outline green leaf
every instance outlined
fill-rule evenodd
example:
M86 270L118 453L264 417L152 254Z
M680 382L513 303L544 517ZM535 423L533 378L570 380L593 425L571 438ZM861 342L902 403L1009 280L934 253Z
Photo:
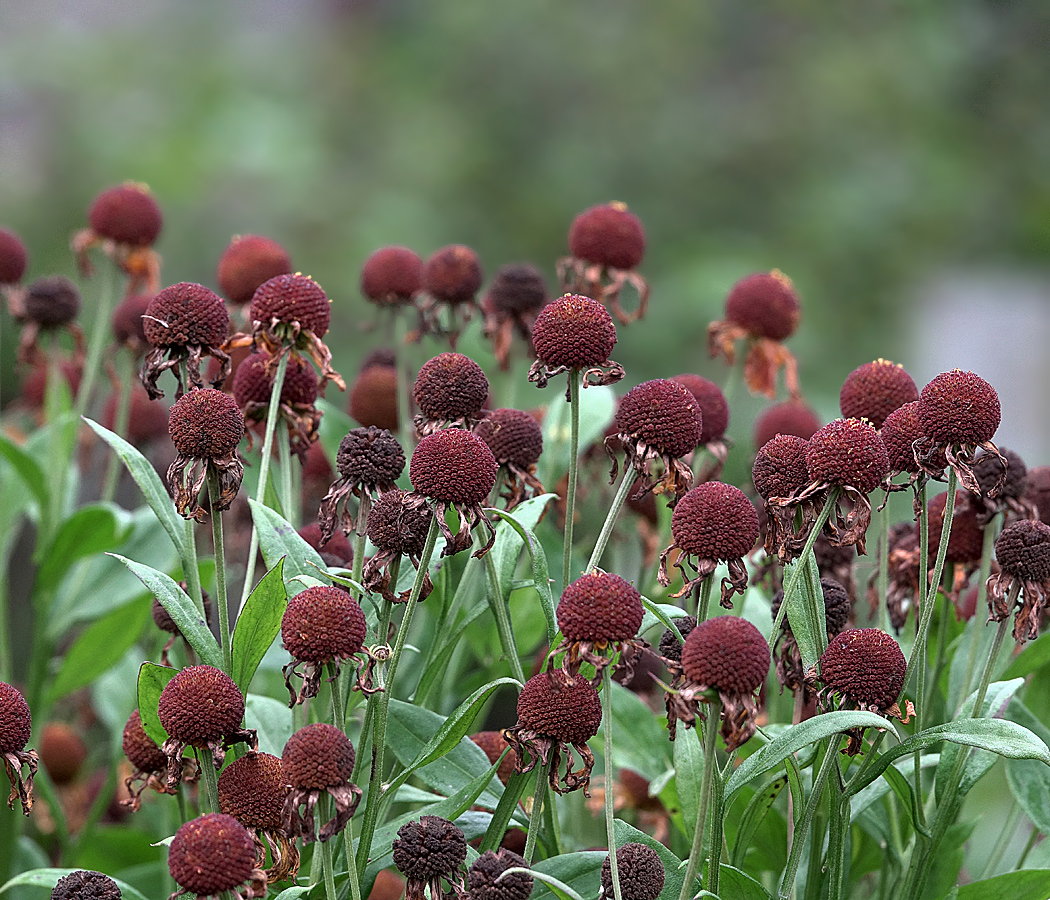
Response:
M698 731L694 728L679 728L673 746L673 758L676 775L676 787L683 819L690 835L694 827L699 806L699 796L701 777L703 766L703 752Z
M544 485L553 485L567 470L570 433L570 409L563 390L554 389L543 422L543 452L538 463L538 477ZM597 440L601 439L615 412L616 396L612 388L602 385L579 390L579 447L581 453ZM563 382L556 380L551 382L550 389Z
M781 774L768 779L755 793L742 814L730 858L730 863L739 866L751 845L752 838L788 781L787 774Z
M629 768L650 781L664 774L672 764L672 745L661 719L656 717L639 695L613 681L611 694L614 748L614 761L617 768Z
M614 819L614 839L617 849L628 843L641 843L656 852L663 865L665 875L664 886L657 900L677 900L684 880L684 873L681 860L665 846L647 834L619 819ZM606 900L612 900L610 895Z
M538 873L556 879L579 895L588 899L597 897L600 889L600 873L607 851L581 851L554 856L535 863L532 867L533 878ZM550 900L557 896L546 882L537 883L529 900Z
M247 694L245 715L246 727L257 731L260 751L280 757L287 742L293 732L293 721L292 712L288 705L270 697L256 694Z
M43 888L52 891L59 880L77 870L69 868L45 868L24 872L12 878L0 888L0 895L12 887L21 886L33 886ZM132 900L148 900L145 896L133 887L118 879L112 879L120 889L122 897Z
M518 510L513 514L491 507L488 511L503 520L514 530L527 548L531 560L534 583L546 618L548 643L553 644L557 630L555 607L550 585L549 571L545 551L533 531L518 517ZM505 577L508 585L512 579L517 558L515 554L513 564L508 568L506 562L503 569L497 568L503 586ZM545 494L521 505L543 500L544 507L555 495ZM535 511L535 506L530 513Z
M280 630L284 612L287 607L287 593L283 577L283 558L264 576L252 591L238 617L232 638L232 678L245 696L252 679L258 667Z
M36 500L41 515L46 521L46 516L51 500L49 482L44 470L32 455L5 436L0 435L0 455L7 460Z
M49 704L74 691L91 683L121 659L125 653L136 641L150 617L151 602L144 597L118 607L89 626L80 634L64 655L58 672L49 686Z
M222 653L212 633L190 598L174 580L164 573L116 554L109 554L124 564L146 587L158 600L169 614L183 636L205 664L222 669L223 665Z
M808 576L813 555L811 551L808 557L798 559L792 568L785 570L784 581L786 585L790 574L799 566L806 567L796 582L796 589L792 591L791 596L785 596L786 616L799 649L804 668L807 670L816 665L820 654L819 629L827 627L824 618L824 605L822 595L818 596L815 606L818 612L818 622L811 621L807 599L813 595L812 579ZM811 565L815 570L815 561Z
M154 512L168 534L181 556L185 555L185 539L186 532L184 519L177 512L173 501L152 464L132 445L110 430L89 419L84 419L90 428L117 453L142 493L147 503Z
M747 758L733 773L726 784L725 797L730 798L734 792L755 778L776 767L788 756L813 743L855 727L875 727L893 731L892 725L888 720L873 713L857 710L853 711L834 711L820 715L787 729L775 739Z
M539 881L547 886L552 893L561 900L582 900L581 896L573 889L555 877L526 867L513 866L505 870L498 878L497 882L507 875L518 873L530 875L535 881Z
M282 572L285 580L289 581L297 576L306 576L329 583L327 568L317 551L298 534L295 528L278 513L256 500L248 499L259 540L259 547L267 567L272 569L281 558L287 558Z
M642 635L658 624L662 625L665 630L672 630L672 622L676 619L685 617L689 614L682 608L668 604L656 604L643 595L642 600L645 611L638 634Z
M1008 679L1026 676L1050 663L1050 632L1027 644L1020 654L1011 661L1002 677Z
M131 522L127 513L112 504L95 504L82 507L70 516L61 524L44 554L36 578L36 587L46 591L54 589L72 565L80 559L117 548L126 541L131 531Z
M314 886L301 886L297 885L285 889L278 894L272 900L297 900L310 892Z
M770 896L757 880L736 868L722 864L720 868L719 900L770 900Z
M1050 834L1050 770L1039 762L1032 760L1011 760L1006 761L1006 776L1012 793L1027 816L1044 835ZM1045 742L1050 741L1050 731L1022 702L1015 698L1008 707L1007 715L1010 719L1029 729Z
M163 744L168 736L159 719L158 708L160 695L170 680L177 674L177 670L144 661L139 670L138 681L138 707L143 727L146 733L158 746Z
M1007 897L1011 900L1045 900L1050 894L1050 869L1031 869L1012 872L981 881L963 885L958 888L958 900L1002 900Z

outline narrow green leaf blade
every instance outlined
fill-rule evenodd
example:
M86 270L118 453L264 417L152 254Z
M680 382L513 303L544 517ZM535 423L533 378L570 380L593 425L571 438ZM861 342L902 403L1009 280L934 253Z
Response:
M1011 900L1046 900L1050 895L1050 869L1031 869L1012 872L981 881L963 885L958 888L958 900L1002 900L1007 897Z
M63 521L43 555L40 567L37 573L37 587L48 592L55 588L74 563L83 558L115 549L125 542L131 531L130 516L111 504L93 504L81 508Z
M589 899L597 897L600 889L600 875L603 862L607 854L605 850L600 851L579 851L551 857L535 863L532 867L533 878L538 873L555 878L581 896ZM548 884L542 882L535 885L530 900L551 900L556 896Z
M259 547L266 565L271 570L281 558L286 558L282 575L287 582L298 576L304 576L330 583L326 573L327 568L317 551L312 547L297 533L296 529L277 512L251 498L249 503L259 539Z
M148 736L159 746L169 737L160 722L158 711L159 700L161 693L171 679L177 674L177 670L147 662L140 666L137 686L138 706L143 728Z
M781 774L767 780L756 792L749 802L740 819L735 840L730 856L730 864L740 867L747 851L751 844L751 840L788 781L787 774Z
M1009 759L1005 765L1007 779L1012 793L1025 813L1043 834L1050 834L1050 770L1038 761ZM1050 741L1050 730L1019 700L1014 698L1008 707L1007 714L1008 718L1029 729L1045 742Z
M675 783L683 819L691 833L698 813L701 775L703 768L703 751L697 730L693 728L685 729L679 728L673 746L673 761L676 774Z
M530 868L514 866L505 870L496 881L500 881L505 876L517 873L528 874L535 880L539 881L546 885L559 900L582 900L580 894L563 882L553 876Z
M43 469L32 455L5 436L0 435L0 454L8 461L35 499L42 513L46 513L51 501L49 483L48 479Z
M495 515L509 524L524 542L530 555L534 582L546 620L548 642L553 645L558 629L546 555L541 543L531 529L515 519L512 513L489 507L486 511ZM555 495L543 495L548 500Z
M283 558L264 576L252 591L238 617L232 637L232 677L243 694L247 695L250 683L260 663L280 631L282 619L287 605L287 593L283 577Z

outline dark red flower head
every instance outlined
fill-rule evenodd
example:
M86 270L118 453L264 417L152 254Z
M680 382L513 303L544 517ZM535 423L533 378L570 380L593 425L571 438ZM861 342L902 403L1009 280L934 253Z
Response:
M768 500L772 497L786 498L796 491L804 488L810 479L806 462L807 440L790 434L779 434L764 445L757 453L752 470L753 481L755 488L763 499Z
M393 844L393 861L398 870L412 881L429 882L440 877L451 878L466 859L466 843L464 833L449 820L440 817L423 815L418 822L408 822L399 829Z
M888 415L905 404L917 400L919 395L913 380L900 365L880 358L855 369L846 377L840 392L840 408L844 418L867 418L876 429L880 428Z
M426 505L406 504L406 493L396 489L382 493L375 501L369 511L367 521L367 538L381 551L416 556L424 549L432 513Z
M372 367L383 367L396 368L397 364L397 354L393 349L386 347L382 347L371 350L364 358L359 367L359 372L363 372Z
M115 307L112 315L111 324L115 340L122 345L130 344L144 347L148 342L145 333L145 323L144 316L154 295L148 294L134 294L127 297Z
M194 665L180 671L168 682L160 696L158 711L161 724L170 737L195 747L205 747L238 730L245 711L244 697L234 681L223 671L208 665Z
M235 236L223 253L218 263L217 278L220 288L232 304L242 306L250 302L259 286L272 278L292 273L292 263L286 250L277 242L269 238L257 235Z
M616 850L616 860L621 891L623 900L655 900L662 892L665 880L664 866L657 852L646 844L633 842L625 844ZM607 898L613 897L611 860L607 856L603 863L601 873L601 882L604 892L603 896Z
M154 296L147 307L143 320L143 329L147 340L152 346L164 348L192 345L219 347L226 339L229 327L229 315L222 298L209 289L199 284L182 282L162 290Z
M136 708L128 719L124 728L122 738L122 749L128 760L136 770L143 772L163 772L167 765L167 757L158 745L146 733L142 725L140 713Z
M351 387L349 399L349 414L362 426L367 427L372 426L396 432L399 426L398 405L398 371L394 366L376 365L362 370Z
M481 749L489 760L490 765L494 764L502 755L503 759L497 771L497 776L504 785L515 771L516 759L516 753L512 748L504 757L503 752L510 746L508 742L500 731L481 731L470 736L471 741Z
M330 586L315 586L302 591L290 600L282 618L281 631L284 648L297 660L320 664L336 659L346 659L362 649L367 629L365 617L359 605L346 591Z
M1027 471L1025 498L1034 504L1042 521L1050 524L1050 466L1038 466Z
M548 294L545 279L538 269L530 264L512 264L501 267L496 273L483 302L483 307L488 311L509 315L519 315L532 312L537 312L548 302Z
M557 608L557 620L564 637L571 641L626 641L635 637L641 625L644 613L641 596L637 589L618 575L594 571L569 584L564 590Z
M103 191L94 199L88 213L89 226L99 236L117 243L135 246L150 246L155 242L162 228L162 214L147 186L129 182Z
M634 269L640 264L644 255L646 241L644 229L639 218L630 212L625 204L617 202L592 207L579 214L570 227L568 239L571 255L589 263L615 269Z
M680 662L683 644L679 640L677 635L668 628L661 637L658 647L659 655L665 659L674 662ZM683 639L687 639L689 634L698 625L695 616L680 616L674 620L676 626Z
M768 644L756 627L743 618L732 616L718 616L700 623L689 633L681 652L681 664L686 678L694 684L708 687L727 694L751 694L761 686L768 673L771 659Z
M250 752L226 767L218 778L218 796L221 812L235 818L246 827L263 830L278 831L282 829L283 808L290 789L289 781L284 777L281 759L268 753Z
M341 477L354 484L377 485L393 484L400 476L405 466L405 455L400 443L388 430L371 427L353 429L341 440L337 455L337 469Z
M919 400L904 404L887 415L880 428L880 434L886 451L891 472L903 472L916 473L921 470L915 458L914 445L925 438L919 414Z
M449 503L480 504L486 500L494 485L498 466L486 443L470 432L456 428L449 428L424 437L416 447L410 461L410 480L415 489L428 498Z
M708 444L722 439L728 426L730 414L728 404L722 391L714 382L695 374L686 374L675 376L672 380L686 387L694 397L700 409L702 428L699 444Z
M51 722L44 726L40 736L39 755L52 781L57 785L67 785L75 780L87 756L87 749L82 738L76 729L64 722Z
M790 434L809 440L821 427L820 420L809 406L800 400L790 400L767 408L755 421L754 430L755 447L761 447L778 434Z
M1027 468L1022 458L1014 451L1000 447L999 452L1006 461L1006 471L1004 477L1002 461L993 453L985 453L977 459L973 466L973 470L982 494L986 496L997 485L1001 485L997 497L1018 499L1024 497L1027 486Z
M319 523L315 522L304 526L298 530L298 535L320 554L326 565L350 568L353 560L353 547L341 530L336 529L327 542L322 545L322 530Z
M462 245L449 245L438 250L427 260L423 274L423 285L425 290L435 298L449 304L472 302L483 282L483 271L476 253L469 247Z
M208 813L186 823L179 828L169 847L168 863L171 876L179 886L201 897L212 896L232 889L250 880L255 872L256 848L251 833L233 817L222 813Z
M50 896L51 900L121 900L121 891L117 884L108 876L97 871L77 870L66 875L59 879L52 891Z
M971 372L955 369L936 376L920 392L918 415L926 436L936 444L979 444L991 440L999 426L1001 413L998 395L989 383Z
M725 302L725 317L727 321L740 327L753 337L782 341L794 333L800 318L800 305L798 297L789 278L778 271L767 273L757 273L740 280L731 289Z
M22 241L15 233L7 229L0 228L0 285L8 285L20 283L28 264L28 254Z
M354 749L348 737L339 729L329 723L317 723L301 728L290 737L283 751L282 760L285 777L294 788L319 790L348 783L352 776L355 759Z
M695 449L700 442L702 427L700 408L690 391L683 385L668 379L656 379L636 386L620 399L615 416L615 424L619 434L630 436L652 447L671 458L679 458Z
M216 389L198 389L185 394L171 407L169 414L169 434L180 455L191 459L216 459L228 456L234 452L244 433L244 418L233 397Z
M543 448L542 430L539 424L529 413L517 409L501 408L488 412L475 428L475 432L489 447L498 464L508 463L526 469L538 461Z
M569 744L583 744L596 734L601 723L602 715L600 698L587 679L580 677L566 681L552 677L547 673L541 673L527 680L519 696L517 710L520 725L541 735Z
M850 598L846 588L834 579L822 577L820 582L825 610L825 618L828 635L835 635L841 632L847 623L851 610ZM775 620L782 604L784 595L783 590L778 590L771 600L771 618ZM790 631L790 625L785 617L782 627L785 631Z
M427 361L420 369L414 383L413 394L416 405L427 419L446 421L477 417L488 396L489 382L482 369L475 361L461 353L453 352L444 352Z
M247 410L250 404L268 405L275 377L266 371L272 357L264 352L255 352L244 359L236 369L233 382L233 392L237 405L243 410ZM293 406L312 406L317 400L319 389L319 380L312 366L300 358L292 356L289 360L279 402Z
M25 318L43 328L52 328L61 326L73 321L79 313L81 306L81 296L75 284L64 276L50 276L35 280L28 287L23 301Z
M581 369L600 365L608 360L616 341L616 328L611 316L603 304L582 295L567 294L545 306L538 315L533 328L533 343L538 359L548 366Z
M515 852L501 847L498 851L487 851L479 856L468 870L467 883L471 900L528 900L533 888L533 878L526 873L515 873L498 880L505 870L517 867L528 868L528 863Z
M749 499L736 487L719 482L706 482L693 488L683 496L676 506L672 518L672 533L675 545L685 552L703 559L726 561L742 558L752 549L759 535L758 514Z
M903 687L907 664L904 655L896 641L886 633L873 628L847 630L832 639L819 661L821 679L827 687L861 706L886 710L895 703Z
M32 724L30 709L23 696L17 689L6 683L0 681L0 755L22 751L31 738Z
M389 246L378 249L369 256L362 267L360 283L362 293L366 298L380 306L389 306L408 303L421 288L423 280L423 262L415 252L404 246Z
M250 320L260 322L268 329L273 322L288 325L297 322L301 330L312 334L317 338L323 337L328 331L331 313L329 300L325 292L312 278L299 274L283 274L270 279L259 286L252 298L249 314Z
M995 542L996 558L1003 572L1023 581L1034 582L1047 582L1050 578L1050 527L1042 522L1023 519L1005 528Z
M946 555L946 560L955 563L977 564L982 557L983 543L983 529L978 520L976 510L966 491L957 491ZM944 519L947 496L947 492L943 492L928 501L929 541L928 545L929 559L933 560L937 551Z
M877 432L868 422L858 419L837 419L815 433L810 440L805 457L811 480L830 483L831 485L852 487L867 495L878 486L890 470L886 450Z

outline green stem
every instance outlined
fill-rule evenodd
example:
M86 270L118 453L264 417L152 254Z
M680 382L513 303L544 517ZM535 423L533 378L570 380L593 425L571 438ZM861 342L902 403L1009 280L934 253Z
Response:
M704 727L704 763L697 814L691 848L683 884L678 900L689 900L694 894L693 885L703 861L708 809L711 801L712 785L715 774L716 741L722 708L720 700L716 700L711 704ZM707 889L714 894L715 889L709 885ZM709 873L709 882L714 874Z
M589 573L598 566L615 526L616 521L630 490L633 485L636 474L633 468L625 461L624 470L615 495L592 552L584 571Z
M218 472L212 464L208 463L207 477L215 561L216 603L219 621L220 639L225 670L228 674L232 673L232 654L225 564L222 514L218 507L221 496L220 477Z
M542 808L547 796L547 785L550 763L538 765L535 784L532 809L529 819L529 825L523 857L527 864L531 865L535 850L541 820Z
M99 296L87 349L81 381L74 407L74 422L79 423L87 410L100 367L103 350L107 342L106 330L109 325L114 298L113 294L116 266L108 262L100 268L99 289Z
M845 894L847 837L849 829L850 799L843 792L843 783L840 765L832 781L833 787L831 805L831 814L829 826L828 861L829 885L828 900L843 900ZM808 877L812 878L814 873L810 872Z
M337 667L330 662L327 666L329 674L329 681L331 685L334 726L346 733L345 703L341 689L339 674ZM361 890L356 868L349 863L354 860L353 843L353 827L348 823L343 832L351 900L361 900Z
M206 748L198 752L198 760L201 773L201 780L204 786L210 811L218 813L220 809L217 788L217 773L213 761L211 751Z
M951 584L943 584L944 598L941 604L941 612L937 630L938 634L932 672L932 676L928 678L928 691L925 684L917 695L927 710L931 707L937 692L938 684L944 665L947 646L947 637L949 622L952 615L952 608L948 598ZM949 582L953 577L952 570L947 570L944 575L944 581ZM932 602L936 602L940 594L936 594Z
M257 490L255 499L261 503L265 503L265 499L276 421L290 353L285 352L280 358L275 374L266 419ZM253 523L241 597L239 607L242 609L251 591L259 544L258 531Z
M515 678L523 685L526 679L517 648L507 602L503 596L494 562L490 553L486 553L484 560L486 571L488 576L490 604L496 621L497 629L503 652L507 658Z
M698 622L704 622L708 617L711 597L714 581L714 576L713 574L706 577L699 586L697 607L695 611L695 617Z
M877 584L879 603L879 623L882 630L889 633L891 629L887 602L888 586L888 549L890 525L890 510L887 502L880 515L881 531L879 545L879 566L877 578Z
M301 503L296 503L293 487L293 467L289 441L285 435L277 440L280 493L280 501L285 519L296 528L300 526L301 512Z
M807 576L809 580L809 589L802 592L802 597L807 609L808 617L813 624L816 632L815 636L817 640L818 658L827 650L828 643L826 625L823 629L817 624L825 620L825 612L823 608L823 595L818 571L814 556L808 555L801 560L801 565L807 569Z
M579 440L580 372L574 369L569 372L568 381L570 408L570 433L568 471L568 480L566 496L566 516L564 536L562 589L570 583L572 571L572 558L575 506L578 472Z
M614 900L622 900L622 896L614 830L614 799L615 767L613 759L613 743L612 738L613 724L611 663L603 668L602 716L604 736L605 800L604 804L606 833Z
M982 870L979 880L984 880L990 878L998 866L1016 831L1021 818L1022 811L1015 799L1011 804L1010 810L1001 830L1000 835Z
M362 878L366 867L377 820L382 791L382 781L385 758L386 729L390 697L398 664L407 639L409 629L421 592L439 532L439 520L436 511L432 518L405 612L386 669L384 689L380 693L374 716L371 776L356 860L358 879Z
M967 664L959 696L960 702L968 696L970 685L976 665L977 652L980 642L981 629L978 624L986 601L988 581L995 540L1000 526L1003 520L1002 514L998 514L985 528L983 536L982 554L977 584L978 595L976 599L973 619L975 624L968 651Z
M1038 828L1033 827L1031 833L1018 861L1014 867L1014 871L1020 870L1024 865L1030 852L1037 841L1041 833Z
M319 842L322 861L322 869L326 900L338 900L334 877L333 850L332 841ZM321 803L322 815L326 817L330 813L328 797L323 797ZM315 843L315 853L318 851Z
M195 523L193 519L186 519L184 523L185 533L183 561L183 577L187 585L187 592L201 617L206 620L198 561L197 557Z
M113 430L119 437L126 438L128 427L133 377L133 361L130 350L116 353L119 385L113 424ZM101 498L104 502L113 501L122 467L120 458L116 453L111 451L108 456Z
M784 877L778 895L781 900L785 900L793 890L807 835L812 824L825 782L838 755L838 740L834 738L825 743L825 755L811 789L811 794L804 811L802 820L796 828Z

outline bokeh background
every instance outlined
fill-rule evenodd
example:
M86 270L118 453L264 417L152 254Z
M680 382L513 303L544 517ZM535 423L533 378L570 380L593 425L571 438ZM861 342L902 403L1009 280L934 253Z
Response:
M805 395L826 418L837 414L837 390L849 370L880 355L904 363L920 385L946 367L971 368L994 383L1004 398L1002 441L1036 464L1049 462L1050 327L1050 70L1044 53L1050 5L976 0L883 4L686 2L636 3L534 0L527 3L297 0L152 0L4 0L0 5L0 223L21 233L32 252L32 275L74 271L67 243L97 191L126 179L148 182L164 208L164 280L214 283L217 258L234 233L266 233L288 246L296 266L319 281L334 299L332 340L337 366L348 373L373 337L358 330L373 315L356 288L361 263L378 245L406 243L424 255L452 241L476 247L490 275L502 263L530 259L552 274L574 214L595 203L621 199L644 220L650 243L642 269L654 287L650 317L622 332L615 357L627 365L629 383L690 370L724 381L725 367L707 359L705 331L733 281L753 271L779 267L793 278L804 302L803 325L789 344L799 357ZM16 392L11 322L5 316L0 373L5 398ZM731 432L744 442L760 403L739 410Z

